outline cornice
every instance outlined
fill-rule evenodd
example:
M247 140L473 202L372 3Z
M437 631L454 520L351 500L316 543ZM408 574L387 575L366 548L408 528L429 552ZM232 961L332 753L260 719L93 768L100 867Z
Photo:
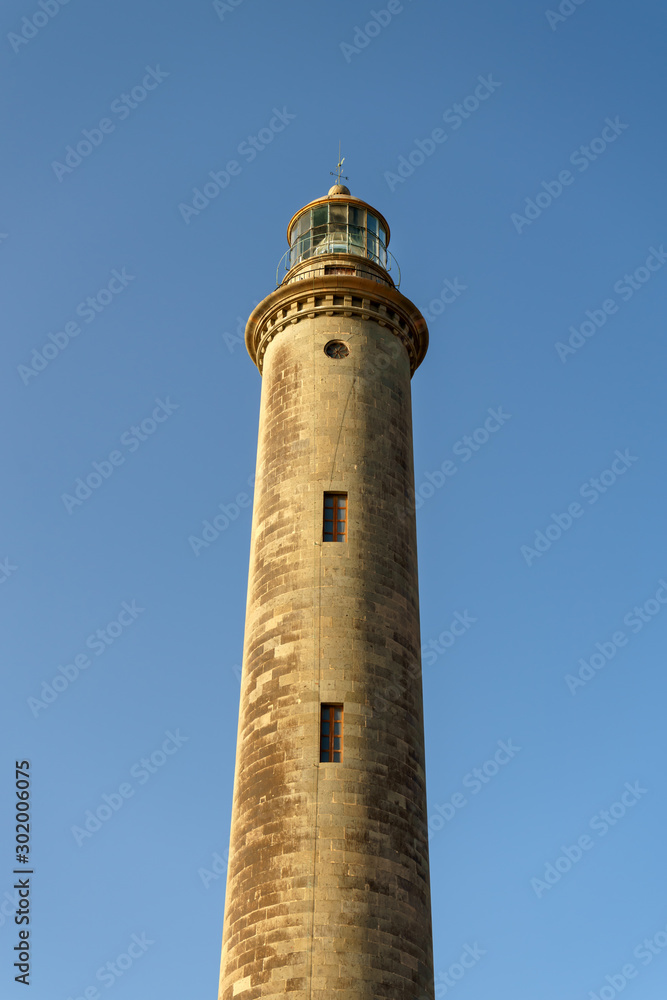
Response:
M415 371L425 356L428 346L428 330L426 322L417 307L396 289L372 280L350 275L322 275L292 283L283 284L270 294L253 310L246 327L245 341L250 356L261 372L266 348L273 338L290 325L322 315L354 317L372 321L391 330L405 346L410 359L411 374Z

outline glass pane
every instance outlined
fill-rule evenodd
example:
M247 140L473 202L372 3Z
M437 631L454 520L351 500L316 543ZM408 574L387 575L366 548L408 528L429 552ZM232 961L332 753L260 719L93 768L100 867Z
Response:
M338 526L338 531L341 532L345 530L345 522L344 520L340 520L337 522Z
M334 762L340 762L341 758L341 756L340 752L334 752L333 758Z
M326 233L323 229L323 227L319 227L317 232L313 231L312 242L313 249L315 253L320 253L325 252L326 243L327 237Z
M321 754L320 758L321 762L329 762L329 753L327 752L322 751Z
M326 224L328 220L328 205L312 209L312 226L321 226Z
M330 231L329 239L334 252L347 252L348 236L345 230L336 229Z
M377 238L369 234L368 241L368 257L374 260L378 260L378 253Z
M355 246L362 246L364 241L363 230L359 227L350 227L349 232L350 243Z
M333 541L333 534L329 532L325 532L324 537L324 541Z
M343 710L339 708L335 709L334 710L334 719L337 720L342 720L342 712Z
M345 541L344 536L340 535L339 534L335 540L335 541L339 542L343 542Z
M336 735L340 735L341 733L341 723L339 722L334 722L334 734Z
M323 736L327 735L328 737L330 729L329 731L330 722L328 721L322 721L322 727L321 731Z
M350 206L348 207L349 214L349 222L351 226L355 226L365 228L366 222L366 210L361 208L357 208Z
M325 496L325 500L324 501L325 507L333 507L334 500L333 496L328 495L330 496Z
M379 258L379 262L381 265L386 267L387 257L387 252L385 248L386 244L386 234L384 229L380 226L379 233L379 237L380 241L378 250Z
M322 712L322 718L325 719L329 719L329 715L330 711L329 707L323 707Z
M327 738L323 738L321 741L321 750L324 751L328 751L329 749L329 741L328 736Z
M342 223L344 227L347 223L347 205L330 204L329 209L329 214L330 222L336 224L339 228Z
M334 749L336 750L340 750L340 745L341 741L340 737L334 737Z
M345 508L347 498L344 496L339 496L337 499L339 508Z
M369 231L374 234L377 234L378 228L378 222L377 218L370 213L368 213L368 217L367 227Z

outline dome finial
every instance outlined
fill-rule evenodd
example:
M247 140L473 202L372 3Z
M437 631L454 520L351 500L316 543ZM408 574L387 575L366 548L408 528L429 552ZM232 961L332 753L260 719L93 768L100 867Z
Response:
M350 179L342 174L342 169L345 157L341 157L341 144L339 139L339 156L336 173L330 171L331 175L336 177L336 183L328 190L328 196L339 194L350 194L350 190L344 185L340 183L341 179Z

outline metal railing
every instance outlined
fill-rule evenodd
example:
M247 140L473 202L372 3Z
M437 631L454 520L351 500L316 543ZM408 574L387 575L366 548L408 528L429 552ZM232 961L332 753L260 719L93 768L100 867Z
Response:
M318 244L299 251L299 239L283 254L278 263L276 274L276 288L282 283L285 276L294 267L301 262L324 255L346 254L360 257L374 262L388 272L392 271L392 262L398 277L395 286L400 287L400 268L395 258L378 237L371 237L380 249L380 253L375 253L371 250L352 242L349 233L341 232L328 235Z

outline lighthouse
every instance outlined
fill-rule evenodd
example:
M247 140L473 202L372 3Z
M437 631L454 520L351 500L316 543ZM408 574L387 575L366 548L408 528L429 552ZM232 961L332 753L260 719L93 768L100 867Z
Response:
M291 218L275 288L252 312L246 327L246 347L262 378L259 430L219 1000L333 1000L434 1000L411 408L411 377L427 353L428 327L417 307L398 290L399 268L389 250L390 230L382 214L337 182L325 196L308 203Z

